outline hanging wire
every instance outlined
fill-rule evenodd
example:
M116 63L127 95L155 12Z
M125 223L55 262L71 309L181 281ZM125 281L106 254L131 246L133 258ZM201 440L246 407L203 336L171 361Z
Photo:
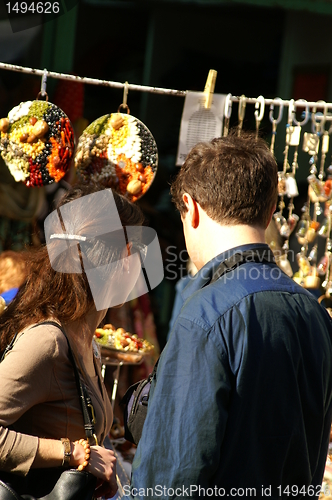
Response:
M114 88L119 88L124 89L126 83L84 77L51 71L47 71L46 74L47 78L51 78L79 82L86 84L96 85ZM151 86L132 84L128 84L128 90L133 91L138 91L159 94L163 94L184 97L191 91L170 89ZM0 69L12 71L32 75L43 76L46 71L33 68L9 64L0 62ZM314 102L308 102L306 104L309 108L324 109L332 109L332 103ZM272 98L264 98L265 104L268 105L272 104L276 105L280 105L280 98L270 99ZM262 96L255 98L246 97L246 104L254 104L261 102ZM228 93L229 103L240 102L242 96L233 96ZM289 106L290 103L294 103L294 100L281 100L284 106ZM332 121L332 116L328 116L326 121Z
M47 71L47 77L50 78L79 82L87 84L103 86L114 88L125 88L125 83L103 80L61 73L51 71ZM187 91L169 89L133 84L128 84L128 88L130 91L134 90L159 94L165 94L184 97L187 93ZM8 70L21 73L40 76L44 76L44 71L42 70L25 67L4 63L0 63L0 69Z
M47 79L47 69L45 68L43 72L41 83L41 89L37 96L37 100L38 100L40 96L44 98L45 98L46 101L48 101L48 95L46 91Z

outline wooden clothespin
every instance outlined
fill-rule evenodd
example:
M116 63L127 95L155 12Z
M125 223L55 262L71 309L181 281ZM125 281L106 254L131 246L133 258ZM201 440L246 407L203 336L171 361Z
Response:
M204 90L205 98L205 102L204 106L206 110L211 108L212 100L213 95L216 81L217 74L217 70L209 70L209 73L206 82Z

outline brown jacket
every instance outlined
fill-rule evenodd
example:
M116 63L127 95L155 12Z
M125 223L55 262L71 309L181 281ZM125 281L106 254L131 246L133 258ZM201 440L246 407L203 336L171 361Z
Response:
M72 365L68 356L68 347L66 339L60 329L52 325L41 325L34 327L29 327L16 341L13 348L0 365L0 469L25 474L29 471L36 455L38 444L38 437L58 439L66 437L73 441L85 437L82 413ZM96 415L96 432L99 442L102 443L110 429L112 422L112 408L103 383L98 362L94 364L98 375L93 380L84 372L84 379L91 396Z

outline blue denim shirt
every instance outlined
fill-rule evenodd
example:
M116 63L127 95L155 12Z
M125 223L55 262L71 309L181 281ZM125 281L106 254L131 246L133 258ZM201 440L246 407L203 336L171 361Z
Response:
M182 293L185 301L159 362L156 378L151 387L147 416L132 468L132 496L154 498L196 498L204 496L218 496L287 498L287 487L302 488L302 496L317 496L323 475L328 445L332 414L332 327L329 315L313 296L287 276L273 263L246 262L209 285L210 278L220 262L236 251L248 250L259 245L245 245L218 256L203 267Z

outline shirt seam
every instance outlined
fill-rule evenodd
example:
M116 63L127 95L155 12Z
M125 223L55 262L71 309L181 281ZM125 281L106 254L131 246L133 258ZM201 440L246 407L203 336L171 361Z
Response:
M253 292L249 292L236 302L229 306L226 310L219 314L219 315L212 325L205 322L201 322L199 319L188 316L182 313L177 317L179 322L181 318L185 319L191 323L199 326L206 331L208 331L213 328L218 321L227 313L233 308L238 306L239 303L248 297L256 295L267 292L277 293L290 295L295 296L299 296L297 295L304 296L310 298L307 293L300 291L294 293L284 290L264 289L266 290L258 290Z

